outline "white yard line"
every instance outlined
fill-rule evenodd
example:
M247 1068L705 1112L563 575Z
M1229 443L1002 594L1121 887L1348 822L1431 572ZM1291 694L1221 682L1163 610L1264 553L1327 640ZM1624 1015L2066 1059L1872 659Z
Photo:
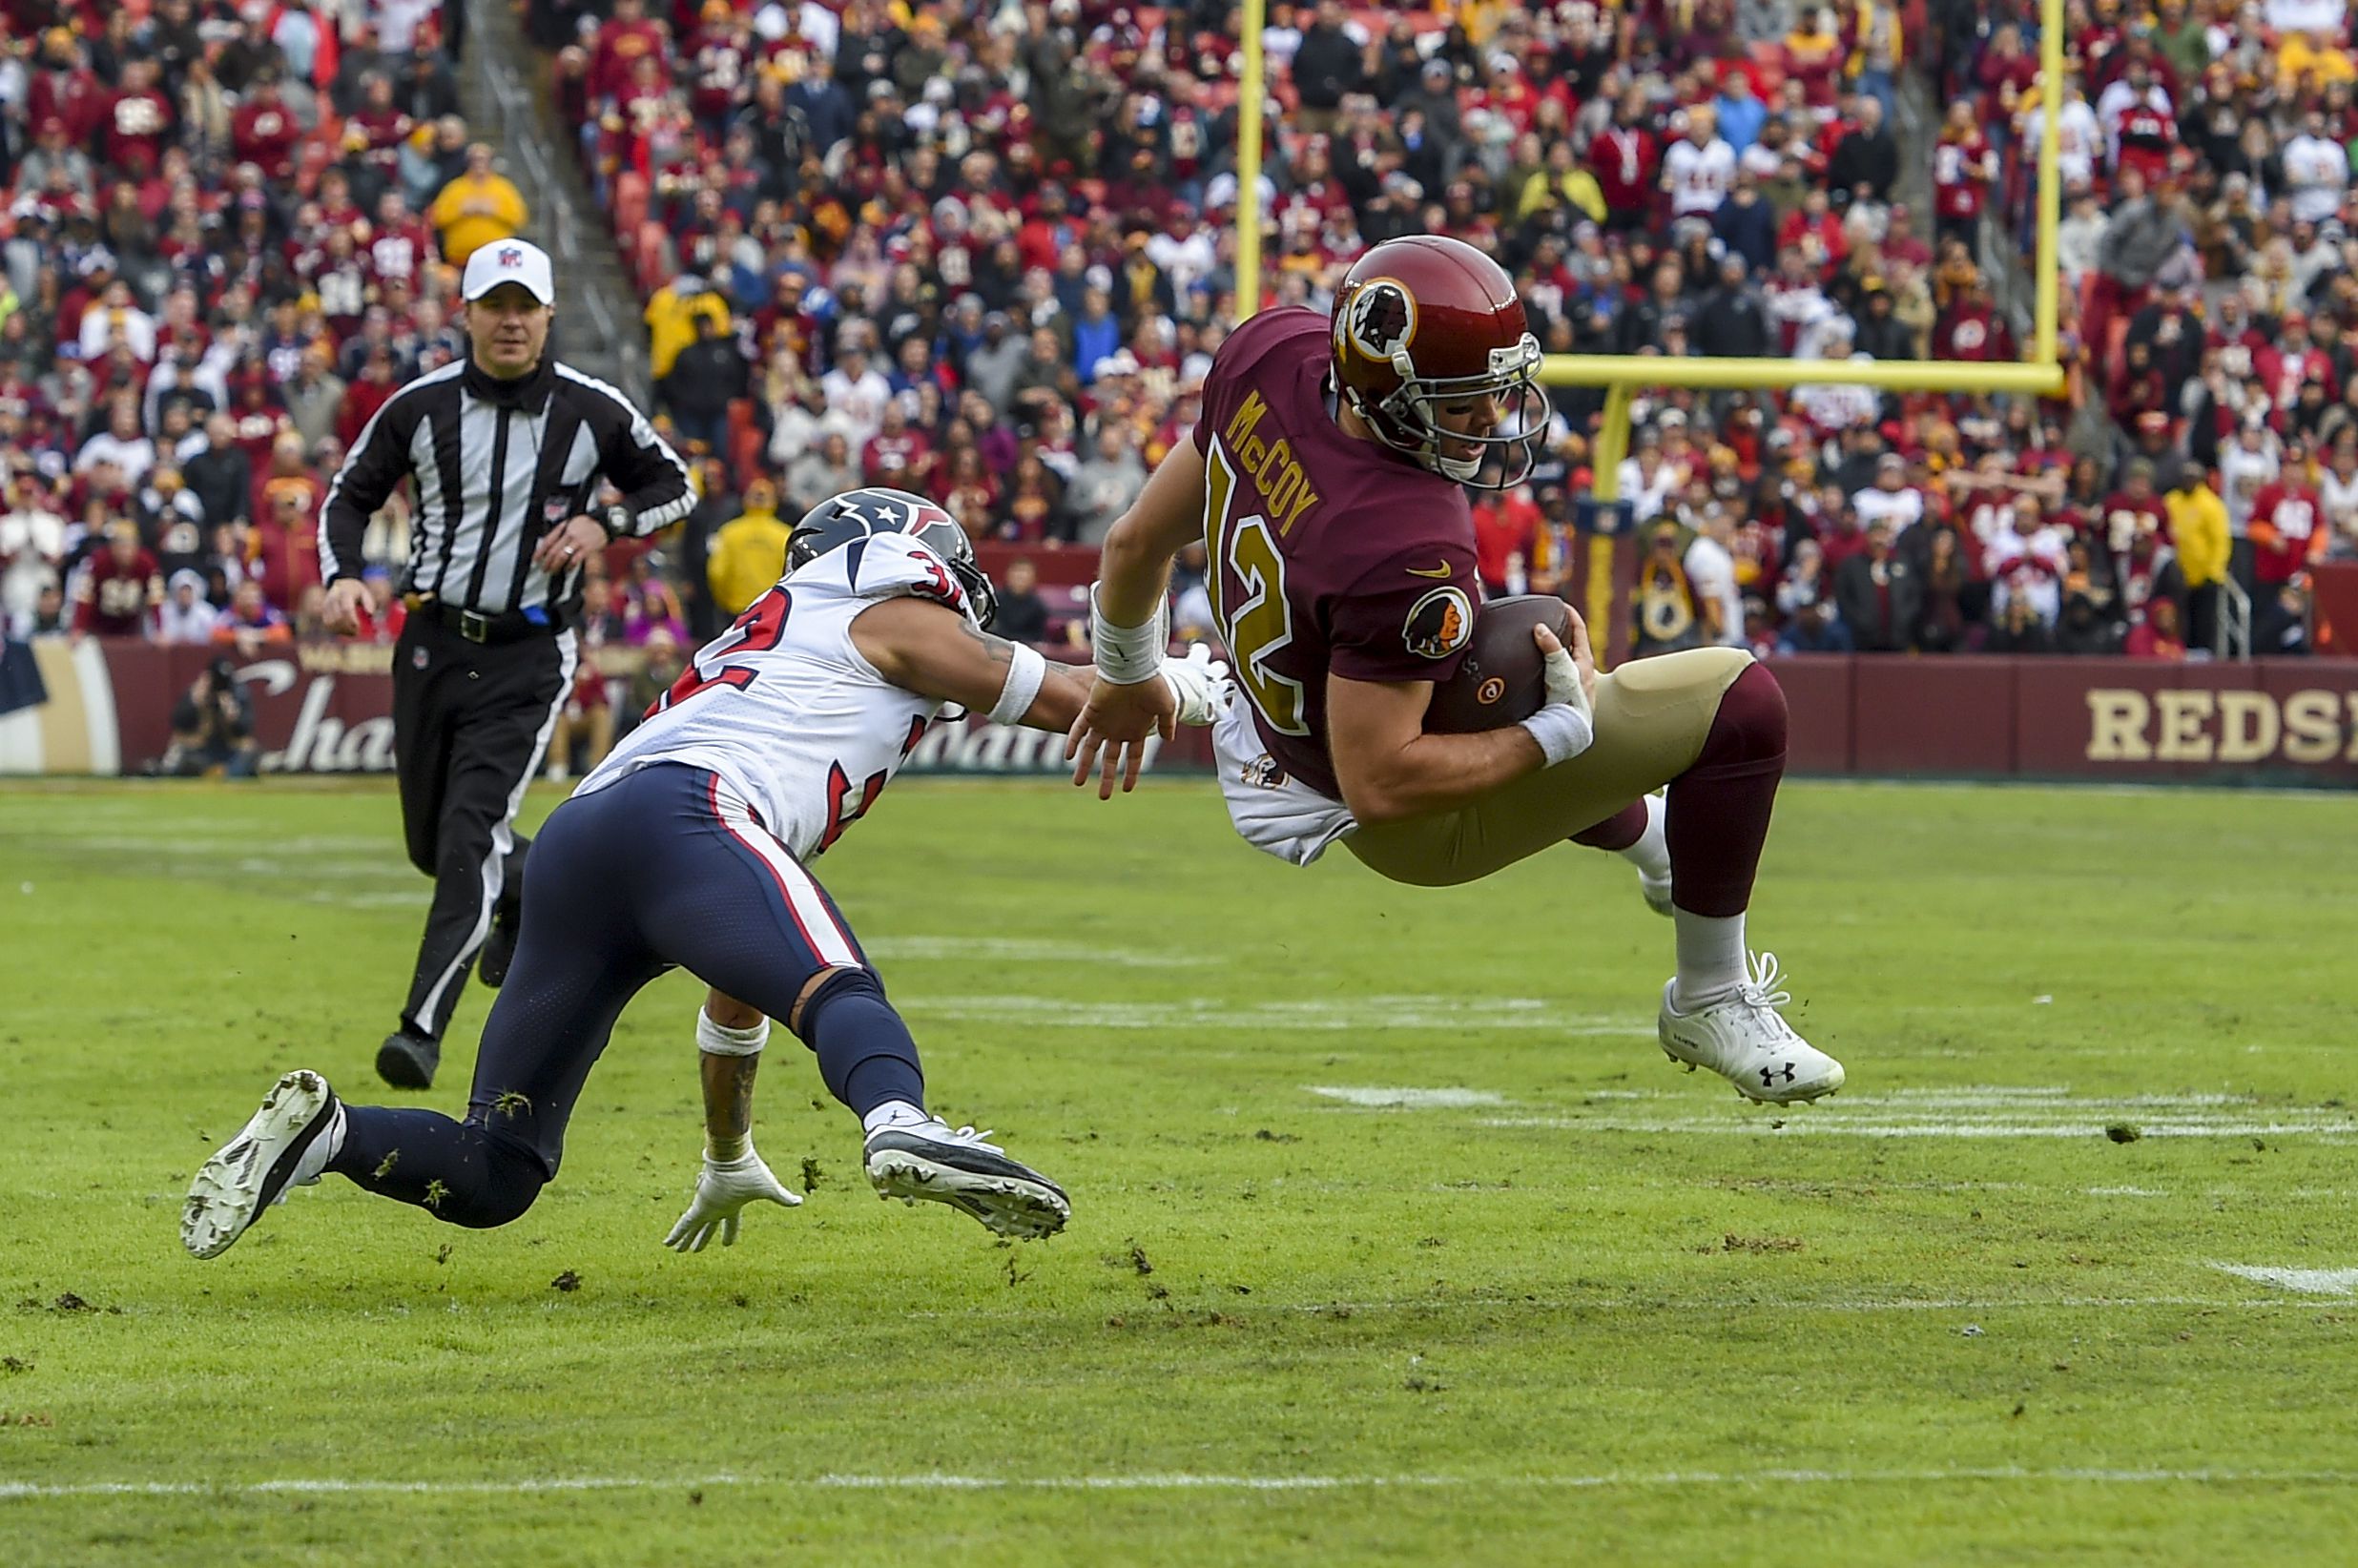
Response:
M1555 1117L1482 1118L1478 1124L1491 1127L1666 1135L1844 1136L1881 1139L1941 1138L1969 1139L2033 1138L2064 1139L2102 1139L2109 1125L2103 1122L1962 1120L1857 1122L1822 1109L1798 1108L1776 1115L1773 1126L1758 1112L1725 1120L1657 1121L1611 1117ZM2323 1134L2337 1141L2358 1136L2358 1122L2345 1118L2274 1122L2179 1118L2141 1121L2136 1126L2142 1137L2239 1138Z
M2358 1294L2358 1269L2321 1269L2242 1265L2215 1263L2210 1267L2234 1276L2301 1293L2347 1298Z
M2005 1466L1872 1469L1788 1469L1446 1475L1241 1475L1164 1473L1021 1476L929 1473L892 1475L595 1476L441 1481L312 1478L250 1481L118 1481L66 1483L0 1482L0 1500L137 1496L176 1497L295 1495L511 1496L593 1492L686 1491L726 1487L792 1491L919 1491L1299 1492L1477 1489L1603 1490L1716 1486L1764 1488L1841 1485L1946 1484L2239 1485L2346 1486L2358 1481L2358 1471Z
M1504 1096L1492 1091L1457 1087L1391 1087L1326 1085L1306 1085L1307 1092L1358 1106L1372 1108L1459 1108L1504 1104Z

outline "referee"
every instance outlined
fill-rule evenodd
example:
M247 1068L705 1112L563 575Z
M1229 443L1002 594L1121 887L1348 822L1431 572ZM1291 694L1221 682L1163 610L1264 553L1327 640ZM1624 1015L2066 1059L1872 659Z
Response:
M537 245L510 238L484 244L468 257L462 290L470 357L409 382L371 418L329 488L322 514L320 553L330 629L356 632L363 602L362 546L366 524L405 478L412 486L414 518L404 576L409 612L394 656L394 722L403 828L410 860L436 883L406 1005L377 1057L379 1074L396 1087L430 1087L455 1001L479 951L484 982L498 987L512 958L527 845L510 827L575 674L577 617L588 561L612 540L651 534L687 516L696 503L685 464L621 392L546 355L555 299L550 258ZM622 492L623 503L590 510L601 480Z

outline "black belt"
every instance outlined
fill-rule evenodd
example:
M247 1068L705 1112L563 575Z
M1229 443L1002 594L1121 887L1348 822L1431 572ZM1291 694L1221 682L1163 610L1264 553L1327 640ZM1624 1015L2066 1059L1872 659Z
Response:
M428 615L468 641L487 645L511 643L544 635L553 635L563 629L566 624L562 611L548 610L529 612L510 611L487 614L426 598L418 598L410 606L411 613Z

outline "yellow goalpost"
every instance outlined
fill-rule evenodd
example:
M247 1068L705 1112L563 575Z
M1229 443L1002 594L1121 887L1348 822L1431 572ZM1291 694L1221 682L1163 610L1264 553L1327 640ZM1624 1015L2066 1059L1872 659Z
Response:
M2064 0L2040 0L2041 136L2037 171L2035 254L2035 325L2030 355L2020 363L1941 361L1868 362L1654 356L1549 355L1539 378L1546 384L1602 386L1607 391L1603 419L1591 455L1591 497L1599 503L1618 502L1619 468L1629 445L1631 399L1638 388L1776 389L1832 382L1897 391L2010 392L2057 397L2065 389L2065 371L2058 353L2059 182L2058 167L2063 68ZM1236 317L1250 318L1260 306L1262 237L1257 196L1263 142L1265 0L1243 0L1237 178ZM1592 537L1587 612L1592 625L1610 625L1613 538L1602 534Z

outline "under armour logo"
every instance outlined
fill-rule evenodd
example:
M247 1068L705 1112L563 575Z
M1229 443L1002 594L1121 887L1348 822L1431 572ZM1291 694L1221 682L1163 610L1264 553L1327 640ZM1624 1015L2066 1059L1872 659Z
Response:
M1765 1066L1759 1070L1764 1086L1773 1086L1778 1081L1777 1075L1781 1067L1784 1083L1790 1083L1796 1080L1796 1071L1794 1065L1789 1062L1786 1063Z

